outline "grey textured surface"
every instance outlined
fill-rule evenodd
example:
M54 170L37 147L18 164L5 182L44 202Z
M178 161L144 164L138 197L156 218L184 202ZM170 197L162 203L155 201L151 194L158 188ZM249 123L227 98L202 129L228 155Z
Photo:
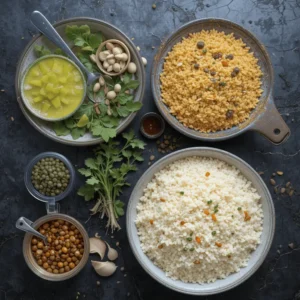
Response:
M26 164L33 156L45 151L56 151L66 155L74 165L82 165L84 160L91 152L92 148L74 148L58 144L48 140L30 126L21 113L14 95L14 78L17 59L35 31L29 22L29 14L35 9L41 10L52 22L73 16L88 16L103 19L117 26L130 37L134 37L134 41L141 49L142 55L148 59L145 104L131 125L137 131L140 117L144 112L155 110L150 88L149 76L150 66L156 50L152 46L157 48L163 39L175 29L190 20L206 17L218 17L230 19L244 26L255 34L266 46L273 62L275 74L275 102L280 112L290 127L293 134L285 144L275 147L257 134L247 133L230 141L214 144L207 144L187 139L182 140L182 147L206 145L221 148L236 154L259 171L264 171L263 178L271 190L276 210L276 230L274 242L265 263L247 282L229 292L211 297L208 299L277 299L281 300L300 299L300 277L299 273L300 261L300 212L299 197L296 192L292 197L275 194L268 181L275 170L283 170L284 176L275 178L278 184L289 181L298 189L300 155L298 135L300 86L299 81L300 56L299 49L300 2L296 0L285 1L281 0L212 0L156 1L156 11L151 8L154 1L122 0L57 0L49 1L1 0L0 36L1 41L0 52L0 95L1 101L0 124L0 167L1 171L0 188L0 299L48 300L53 299L65 300L72 299L146 299L187 299L188 297L166 289L149 277L142 269L134 258L129 247L125 231L125 218L120 219L124 229L106 238L113 244L120 242L118 266L126 268L123 272L119 269L112 277L105 279L99 278L89 263L79 275L67 282L59 283L46 282L36 277L27 267L23 258L21 249L23 233L16 230L14 226L16 219L22 215L34 220L45 214L44 204L33 199L25 189L23 181L23 171ZM88 206L75 192L61 203L62 212L67 213L84 223L89 217ZM156 153L155 141L149 142L144 155L146 159L137 172L130 177L132 185L148 167L148 158L151 150L157 160L162 154ZM100 235L105 235L104 222L93 216L85 225L91 235L98 231ZM123 192L122 200L127 201L131 191L130 187ZM292 251L287 245L294 242L295 247ZM97 279L101 282L100 287L96 283ZM78 179L77 186L81 185Z

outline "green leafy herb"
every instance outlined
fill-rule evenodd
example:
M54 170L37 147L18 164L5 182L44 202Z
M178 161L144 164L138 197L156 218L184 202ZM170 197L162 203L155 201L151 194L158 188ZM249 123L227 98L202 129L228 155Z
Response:
M192 241L192 237L187 237L186 240L188 241Z
M211 200L207 201L208 206L209 205L213 203L212 202L214 201Z
M180 191L180 193L179 191L180 195L184 195L184 191Z
M240 211L243 209L240 207L237 208L239 212Z
M193 234L193 230L190 234L191 237Z
M112 231L116 229L120 229L117 219L120 216L124 215L124 203L117 199L121 193L124 186L129 186L128 182L126 181L128 173L136 170L135 162L143 160L141 150L143 150L145 145L143 142L135 138L133 131L131 131L122 135L125 140L123 147L116 141L111 140L107 143L102 143L95 151L95 158L90 158L85 160L85 167L78 170L80 174L84 175L86 178L86 183L79 189L78 194L83 197L87 201L92 200L96 194L97 202L91 210L93 214L98 213L102 216L106 215L108 218L107 227L110 227Z
M53 124L53 129L55 132L57 136L65 136L69 134L70 133L70 129L66 127L63 121L59 121L54 123Z
M47 48L42 45L41 46L39 45L35 45L34 47L34 51L37 57L40 57L51 54L51 51Z
M217 213L218 211L218 204L214 206L214 213Z
M203 49L202 52L204 54L208 53L207 52L207 49Z
M188 250L193 251L195 250L195 248L191 248Z
M216 235L216 231L212 231L212 235L215 236Z

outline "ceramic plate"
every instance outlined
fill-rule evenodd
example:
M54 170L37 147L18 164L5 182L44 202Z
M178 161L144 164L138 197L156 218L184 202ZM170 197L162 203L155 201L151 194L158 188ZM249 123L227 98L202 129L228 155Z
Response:
M76 140L72 139L71 135L63 136L57 136L51 127L51 123L42 120L36 117L27 110L21 98L21 94L20 90L22 77L24 74L28 66L37 58L34 52L34 45L43 45L50 49L58 48L50 42L47 38L41 35L37 35L28 44L22 54L17 67L15 83L16 93L18 102L23 113L29 122L39 131L46 136L55 141L65 144L77 146L83 146L92 145L100 143L103 139L94 137L89 133L88 133ZM67 25L86 25L90 26L92 32L101 31L106 39L118 39L127 45L131 53L131 59L137 66L136 78L140 81L140 85L134 95L134 101L142 101L145 87L145 73L143 64L139 53L130 39L122 32L111 24L92 18L73 18L58 22L54 26L60 35L67 41L64 30ZM128 117L124 118L120 123L117 129L117 133L119 133L125 129L135 117L136 113L131 113ZM73 46L70 42L69 46Z
M134 254L141 265L153 278L165 286L179 292L192 295L210 295L220 293L230 289L240 284L250 277L259 267L263 262L270 248L273 239L275 228L275 212L271 196L266 186L261 178L254 169L241 159L236 156L222 150L211 148L197 147L178 151L168 155L158 161L150 168L146 171L137 183L131 195L127 210L127 232L129 241ZM165 274L161 269L154 265L150 259L143 252L141 248L136 226L135 227L136 212L136 208L146 186L156 173L168 165L173 162L191 156L195 156L216 158L236 167L247 179L251 181L261 197L261 201L264 215L263 224L263 231L261 237L261 242L251 256L249 261L247 267L243 268L237 273L233 273L224 279L220 279L212 283L201 284L187 283L169 278Z

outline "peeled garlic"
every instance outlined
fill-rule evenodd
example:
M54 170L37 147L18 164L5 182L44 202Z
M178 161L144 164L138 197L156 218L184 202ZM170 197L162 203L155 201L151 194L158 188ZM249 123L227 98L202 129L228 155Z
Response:
M109 100L113 100L116 96L116 92L114 91L109 91L106 96Z
M114 87L114 91L117 93L121 91L121 85L120 84L116 84Z
M114 54L110 54L105 58L108 60L115 57Z
M120 68L121 70L120 65L121 64L115 63L113 66L114 73L115 71L116 73L120 72Z
M104 61L103 66L106 70L109 66L108 62L106 61Z
M120 69L122 70L125 66L126 65L124 61L120 61Z
M131 62L130 62L127 69L129 73L134 74L132 73L136 73L137 68L135 63Z
M108 42L105 44L106 48L106 49L111 50L115 47L114 46L112 43Z
M123 50L119 47L114 47L112 50L112 53L115 55L124 53L123 52Z
M109 59L107 61L109 65L111 65L115 64L115 59L113 58Z
M145 67L147 64L147 59L144 57L142 57L142 61Z
M91 261L92 265L97 273L98 275L106 277L110 276L116 271L117 267L114 263L110 262L105 262Z
M119 60L126 62L128 59L128 55L125 53L123 53L121 59Z
M90 253L98 253L100 256L102 260L105 254L106 248L105 242L104 242L99 238L94 237L89 239L90 243Z
M96 63L96 58L95 54L91 54L90 57L91 61L95 63Z
M113 66L111 65L107 68L107 72L111 72L113 70Z
M105 81L103 77L101 77L103 76L99 77L99 82L100 86L104 86L105 85Z
M107 53L107 51L103 51L99 53L99 58L101 61L105 61L108 55L109 55L111 54Z
M105 242L108 247L108 251L107 255L108 259L112 261L117 259L118 257L118 253L115 249L111 248L109 244L106 242Z
M93 92L95 92L95 93L99 91L100 89L100 83L97 82L94 86L93 88Z

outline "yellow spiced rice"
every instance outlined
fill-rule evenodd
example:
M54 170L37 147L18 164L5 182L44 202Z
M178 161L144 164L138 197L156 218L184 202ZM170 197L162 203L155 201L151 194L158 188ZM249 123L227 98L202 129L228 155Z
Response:
M173 47L166 57L160 78L162 101L169 107L170 111L181 123L190 128L203 132L213 132L230 128L243 122L248 119L251 112L256 106L262 93L261 80L262 73L253 54L242 40L234 38L233 34L226 35L225 33L214 30L208 31L203 31L191 34ZM200 41L202 45L196 46Z

